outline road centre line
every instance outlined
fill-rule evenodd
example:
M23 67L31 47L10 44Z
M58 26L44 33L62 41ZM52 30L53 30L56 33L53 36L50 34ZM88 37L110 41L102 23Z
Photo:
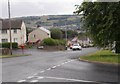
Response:
M58 67L62 65L57 65Z
M47 70L51 70L51 68L47 68L49 69L45 69Z
M30 77L26 77L29 79L33 78L35 76L28 76Z
M54 66L51 68L56 68L58 66Z
M19 82L25 82L27 80L18 80L20 81L16 81Z
M45 77L42 77L38 76L37 79L43 79Z
M39 73L34 73L36 74L32 74L35 76Z
M48 69L46 69L46 70L51 70L52 68L56 68L58 66L58 67L65 64L65 63L68 63L74 61L74 60L70 60L63 63L61 63L61 65L60 64L56 66L53 66L52 68L48 68ZM79 81L75 79L57 78L56 77L47 77L47 78L66 79L67 80ZM32 76L27 77L27 79L30 79L37 75L38 73L36 73ZM26 80L21 80L17 82L25 82ZM38 80L32 80L31 82L37 82ZM40 73L44 73L45 72L45 70L42 71L40 71ZM45 77L38 77L38 79L41 79ZM79 80L80 81L80 80Z
M64 63L69 63L67 62L66 62Z
M33 81L29 81L32 82L38 82L38 80L31 80Z
M44 73L46 71L42 70L44 71L40 71L40 73Z

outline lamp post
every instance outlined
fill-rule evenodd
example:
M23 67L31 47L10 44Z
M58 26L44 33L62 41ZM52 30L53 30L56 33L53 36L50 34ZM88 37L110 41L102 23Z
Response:
M10 7L10 1L8 0L8 9L9 21L9 28L10 40L10 53L12 56L12 42L11 29L11 20Z

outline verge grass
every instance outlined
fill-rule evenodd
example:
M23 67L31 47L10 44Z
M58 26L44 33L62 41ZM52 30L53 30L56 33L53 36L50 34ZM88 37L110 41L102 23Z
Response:
M15 54L13 55L4 55L0 56L0 58L8 58L17 57L26 56L30 56L32 54Z
M101 50L99 51L98 51L94 53L84 56L81 56L80 59L83 60L91 61L96 62L109 63L115 64L113 63L117 64L120 63L120 59L119 61L120 57L120 54L116 54L111 52L112 51L106 50Z

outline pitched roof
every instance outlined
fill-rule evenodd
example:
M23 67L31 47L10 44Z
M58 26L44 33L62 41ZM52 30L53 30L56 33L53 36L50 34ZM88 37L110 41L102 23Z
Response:
M49 34L50 32L50 31L43 27L40 27L38 28L45 32Z
M21 29L22 21L23 20L11 20L11 29ZM7 19L3 19L2 22L2 29L9 29L9 20Z
M2 19L0 19L0 30L2 27Z

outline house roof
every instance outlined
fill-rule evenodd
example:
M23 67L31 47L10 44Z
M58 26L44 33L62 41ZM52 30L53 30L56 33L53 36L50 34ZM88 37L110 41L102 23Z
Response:
M78 40L78 37L74 37L72 40L72 42L74 42Z
M47 33L50 33L50 31L43 27L40 27L38 28Z
M0 19L0 30L2 27L2 19Z
M22 21L23 20L11 20L11 29L21 29ZM2 22L2 30L7 29L9 29L9 20L7 19L3 19Z

